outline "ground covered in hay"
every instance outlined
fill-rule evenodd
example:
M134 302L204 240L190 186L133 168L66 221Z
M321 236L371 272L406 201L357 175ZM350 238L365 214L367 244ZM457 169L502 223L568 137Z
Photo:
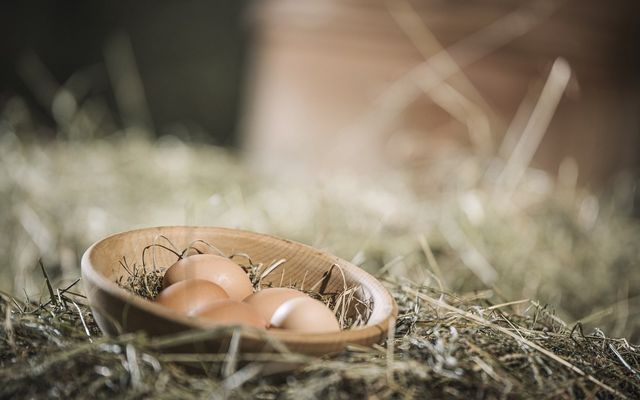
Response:
M385 276L384 280L399 302L400 314L394 330L386 342L373 348L351 348L334 357L316 359L284 353L274 358L282 362L302 362L306 365L296 373L265 378L260 362L250 355L224 354L162 354L161 348L177 338L162 341L131 334L108 338L101 335L87 307L77 303L83 300L69 290L53 290L54 295L43 304L23 303L3 294L0 309L5 318L1 328L0 355L0 398L204 398L303 398L577 398L638 398L640 394L640 348L629 344L626 340L608 338L599 331L586 335L579 324L571 330L545 309L533 302L526 302L525 314L513 314L513 304L494 304L482 293L457 296ZM185 368L182 362L199 362L204 371Z
M570 172L555 176L529 169L515 190L506 192L494 178L504 163L498 159L484 159L453 148L417 171L395 171L373 177L340 176L309 182L261 175L228 151L209 146L192 146L172 136L153 141L129 132L93 136L95 117L80 118L93 110L79 111L77 124L59 131L55 140L43 141L27 134L39 128L29 119L28 111L16 99L0 120L0 255L0 317L0 398L58 397L63 398L111 397L142 398L428 398L640 398L640 349L634 345L640 336L639 304L640 288L640 225L632 216L634 203L631 180L613 187L605 198L577 188ZM169 343L131 334L109 339L101 336L81 295L78 259L89 244L113 232L147 226L174 224L229 226L274 234L321 247L376 274L386 283L400 305L400 316L388 341L373 348L352 348L332 358L310 359L283 352L281 362L303 361L307 366L288 376L265 377L259 362L238 359L239 355L168 355L160 350ZM206 374L184 368L183 361L204 364Z

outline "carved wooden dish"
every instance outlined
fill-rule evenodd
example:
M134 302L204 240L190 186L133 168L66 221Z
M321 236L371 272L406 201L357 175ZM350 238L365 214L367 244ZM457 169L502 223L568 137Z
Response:
M250 255L252 262L267 265L281 259L286 259L286 265L263 279L263 284L278 286L283 282L296 284L322 281L324 275L334 264L338 267L330 273L323 285L326 292L337 292L346 287L360 286L354 296L369 306L369 317L363 325L333 333L307 334L277 330L271 331L260 331L242 330L239 348L242 352L252 353L275 352L272 338L285 345L289 350L310 355L320 355L341 351L347 344L370 345L385 339L389 327L397 317L397 306L389 292L370 274L344 260L306 245L262 234L226 228L179 226L147 228L115 234L93 244L84 254L82 260L82 275L84 286L95 320L103 332L110 335L129 332L143 331L154 338L195 330L202 333L209 328L198 319L184 316L124 289L116 283L120 278L126 278L129 274L120 262L124 258L130 266L134 263L141 266L143 249L153 243L164 243L159 238L166 237L179 249L184 249L196 241L201 240L214 246L225 254L244 253ZM190 340L170 350L177 351L214 353L227 351L232 333L230 329L215 335L200 335L200 340ZM154 250L155 265L168 267L178 259L171 251ZM151 256L148 251L144 257L148 270Z

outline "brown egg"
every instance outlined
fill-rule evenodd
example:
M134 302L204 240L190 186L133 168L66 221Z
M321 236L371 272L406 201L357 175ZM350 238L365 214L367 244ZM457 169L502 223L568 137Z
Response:
M227 325L236 325L251 326L261 328L267 327L267 320L256 310L251 306L245 303L229 299L225 300L221 300L200 308L190 315L206 319L211 323Z
M211 254L198 254L181 259L166 270L163 280L163 285L165 288L177 282L188 279L202 279L210 281L219 285L228 293L229 298L240 301L246 297L253 293L253 287L247 273L237 264L225 257Z
M323 333L340 331L340 326L333 312L321 302L308 297L298 297L285 301L275 312L270 321L272 327L307 333Z
M212 303L213 302L230 298L225 290L220 286L208 280L196 279L191 279L178 282L166 288L159 293L155 300L159 304L166 306L179 312L187 314L201 307Z
M243 300L243 301L252 306L269 322L275 311L281 304L290 299L303 296L306 296L306 294L297 290L289 288L267 288L252 294Z

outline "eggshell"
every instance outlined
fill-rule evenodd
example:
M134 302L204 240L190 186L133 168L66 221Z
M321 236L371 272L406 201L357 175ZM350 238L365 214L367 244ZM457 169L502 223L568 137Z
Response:
M281 304L290 299L298 297L307 296L305 293L291 288L266 288L252 294L243 300L243 301L252 306L268 321L270 321L275 311Z
M155 300L159 304L163 305L182 313L188 314L194 310L213 302L230 298L225 290L220 286L210 281L199 279L190 279L178 282L166 288L159 293Z
M190 315L206 319L211 323L229 325L239 325L256 327L261 328L266 328L267 324L267 320L256 310L251 306L245 303L234 300L229 299L218 301L200 308Z
M177 282L187 279L202 279L210 281L219 285L227 292L230 298L239 301L253 293L253 287L247 273L237 264L225 257L211 254L199 254L184 258L180 260L166 270L163 280L163 286L166 288Z
M308 297L297 297L286 301L275 311L269 323L272 327L307 333L318 333L335 332L340 331L340 326L333 312L321 302Z

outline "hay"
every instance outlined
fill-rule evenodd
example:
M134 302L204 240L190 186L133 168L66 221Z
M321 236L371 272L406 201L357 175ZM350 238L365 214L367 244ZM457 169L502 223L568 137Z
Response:
M320 247L374 272L383 269L421 283L426 277L427 252L432 251L439 265L430 266L450 291L459 292L492 288L506 301L527 298L553 305L561 317L571 322L583 321L590 330L597 327L616 337L626 336L635 341L640 335L640 321L636 317L640 308L640 275L634 272L640 262L640 224L630 216L629 197L617 186L609 198L598 198L539 171L529 170L521 186L505 207L495 200L495 183L485 178L500 160L488 161L458 150L442 153L426 168L405 174L371 177L338 176L334 180L293 183L257 175L230 153L212 146L191 147L174 138L166 137L157 142L116 135L92 141L31 142L11 125L0 125L0 198L5 206L0 208L0 290L37 296L42 289L38 261L41 257L55 282L69 283L78 277L79 256L94 241L114 232L157 225L189 224L233 227L272 234ZM415 189L427 181L434 189L417 196Z
M635 343L639 335L640 276L635 272L640 261L640 225L630 215L628 184L615 188L610 198L598 198L563 178L528 169L509 197L501 195L495 172L503 169L504 160L483 158L460 149L440 152L427 167L372 177L339 176L330 180L299 183L262 177L229 152L212 146L190 146L171 136L153 142L128 132L113 133L97 122L95 102L79 108L71 127L60 127L57 140L45 143L28 139L39 128L18 98L3 111L0 123L0 227L0 288L5 292L0 303L0 382L1 398L57 397L246 398L443 398L585 398L640 397L639 348L615 337L628 337ZM265 377L256 361L237 368L229 355L173 355L160 352L165 343L136 334L107 339L100 334L77 288L79 257L91 242L119 230L170 224L219 225L265 232L311 244L359 264L384 280L400 305L400 316L387 343L371 348L351 348L331 359L294 358L305 362L305 368L286 377ZM209 366L207 376L181 368L179 361L198 361Z
M624 340L607 338L600 331L586 335L579 325L571 330L537 303L528 301L525 314L513 313L513 304L494 304L483 295L456 296L428 286L420 286L386 276L384 280L399 304L400 315L388 341L372 348L352 347L336 356L319 359L304 357L304 368L290 375L265 377L255 355L238 355L238 361L249 361L236 370L228 371L228 356L212 354L164 354L158 351L157 342L142 335L129 334L111 338L101 336L87 307L78 303L78 296L62 293L45 305L21 302L7 295L2 296L0 311L6 318L0 328L0 380L0 398L62 397L67 398L108 398L114 396L132 398L253 398L265 399L286 398L461 398L638 398L640 394L640 347L631 345ZM185 369L180 362L197 361L206 366L208 374Z

